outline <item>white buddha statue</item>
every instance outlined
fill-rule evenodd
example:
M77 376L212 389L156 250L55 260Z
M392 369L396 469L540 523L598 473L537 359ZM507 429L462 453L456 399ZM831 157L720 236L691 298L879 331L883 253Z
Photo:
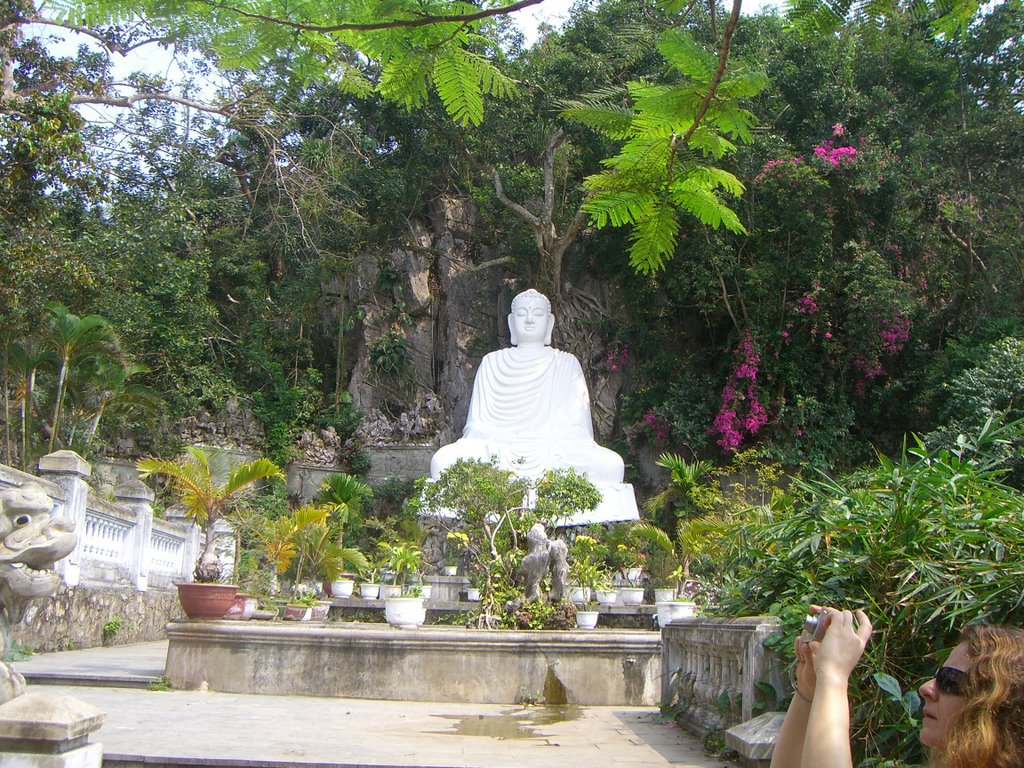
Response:
M436 479L443 470L460 459L498 460L499 466L529 477L541 477L547 470L572 468L588 477L602 491L603 503L591 514L572 519L573 524L638 518L632 487L623 483L624 464L620 456L594 442L588 390L580 363L572 354L549 347L554 320L548 298L532 289L515 296L508 319L513 347L492 352L484 357L475 378L467 423L460 439L439 449L431 461L431 477Z

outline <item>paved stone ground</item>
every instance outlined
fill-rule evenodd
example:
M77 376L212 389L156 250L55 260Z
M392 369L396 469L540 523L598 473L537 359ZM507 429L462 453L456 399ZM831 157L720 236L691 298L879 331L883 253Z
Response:
M347 767L502 768L539 768L547 766L653 768L720 768L725 762L705 756L699 741L672 725L658 722L656 709L632 707L528 707L456 703L400 702L296 696L265 696L192 691L160 691L100 685L102 676L143 680L162 675L167 643L148 643L139 645L44 654L15 665L28 679L81 683L76 685L34 685L39 688L80 698L108 712L107 722L92 738L102 743L107 760L112 764L163 766L176 765L269 767L286 765Z

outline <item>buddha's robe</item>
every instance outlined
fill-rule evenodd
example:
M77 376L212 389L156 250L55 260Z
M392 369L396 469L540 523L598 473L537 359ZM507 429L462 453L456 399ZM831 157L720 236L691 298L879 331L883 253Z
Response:
M468 419L461 439L440 449L431 460L431 475L435 478L447 467L459 459L472 458L486 461L495 455L500 466L526 476L538 477L551 469L573 468L598 485L622 483L624 467L621 457L594 442L588 389L580 364L573 355L545 346L505 348L485 356L476 375Z

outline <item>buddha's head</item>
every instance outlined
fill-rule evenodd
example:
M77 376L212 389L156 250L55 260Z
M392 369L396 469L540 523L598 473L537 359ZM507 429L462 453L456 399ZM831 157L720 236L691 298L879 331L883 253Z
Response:
M532 288L519 294L513 299L508 319L512 346L529 346L550 345L554 322L549 299Z

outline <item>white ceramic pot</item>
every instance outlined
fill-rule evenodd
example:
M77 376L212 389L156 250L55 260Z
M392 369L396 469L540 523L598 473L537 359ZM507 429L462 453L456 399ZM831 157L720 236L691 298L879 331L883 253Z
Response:
M380 592L380 584L362 583L359 586L359 593L361 598L366 599L378 599Z
M402 587L399 585L389 584L381 585L380 596L383 599L402 596Z
M654 597L655 603L670 602L675 601L676 593L674 589L670 588L654 588Z
M620 601L625 605L639 605L643 603L644 589L639 587L621 587L618 591Z
M577 604L585 604L588 600L588 590L586 587L576 586L569 586L567 592L567 599L571 602Z
M431 599L432 591L432 585L425 584L420 586L421 593L421 597L425 600Z
M324 621L327 619L331 605L330 601L318 601L311 609L311 621Z
M695 603L686 601L657 602L657 614L659 627L665 627L674 620L693 617L695 609Z
M625 568L625 577L629 584L636 585L640 583L643 577L643 568L639 567Z
M442 575L449 576L454 576L457 574L458 566L446 565L441 567L441 571Z
M425 610L422 597L388 597L385 602L385 616L388 623L392 626L399 628L414 628L424 623L425 619Z
M331 596L337 598L344 598L351 597L353 593L355 582L351 579L339 579L331 582Z
M584 629L591 629L595 628L598 620L599 613L596 611L577 611L576 616L576 622L577 628Z
M475 602L480 600L480 589L478 588L468 587L466 590L467 600Z
M596 598L598 603L604 605L613 605L617 603L618 597L618 590L596 590Z

